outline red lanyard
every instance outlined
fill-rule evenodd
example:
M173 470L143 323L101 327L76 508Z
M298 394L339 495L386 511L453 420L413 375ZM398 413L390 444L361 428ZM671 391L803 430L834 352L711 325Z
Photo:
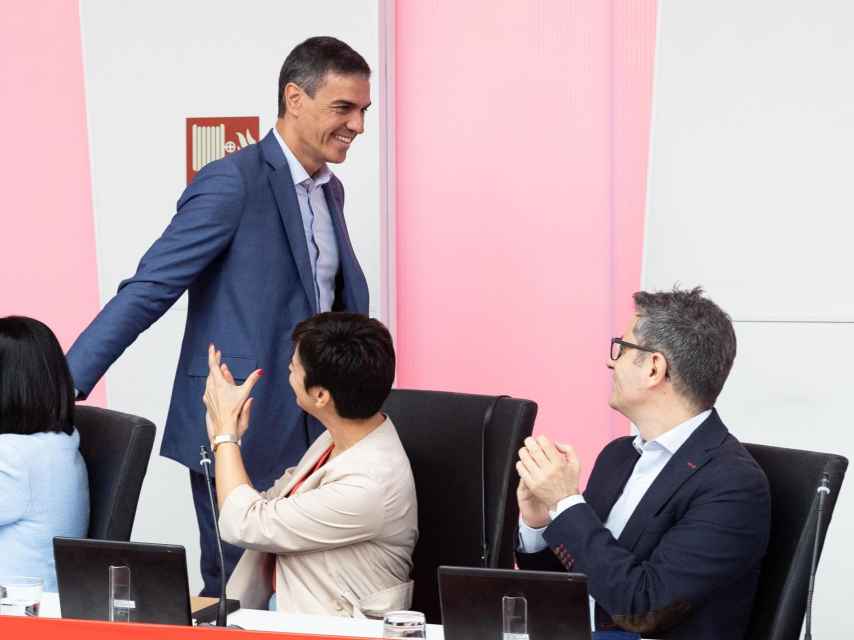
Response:
M323 466L330 456L335 446L334 442L330 447L323 452L315 464L301 479L296 482L288 493L286 497L291 497L302 485L306 479Z

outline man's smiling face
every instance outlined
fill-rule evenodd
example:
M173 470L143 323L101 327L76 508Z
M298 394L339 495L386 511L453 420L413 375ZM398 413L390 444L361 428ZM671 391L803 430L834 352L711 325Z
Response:
M293 132L296 138L293 151L308 172L313 175L326 163L342 163L346 158L347 152L355 137L363 132L365 112L370 105L370 78L361 74L342 75L328 72L312 98L301 89L297 105L287 107L294 117Z

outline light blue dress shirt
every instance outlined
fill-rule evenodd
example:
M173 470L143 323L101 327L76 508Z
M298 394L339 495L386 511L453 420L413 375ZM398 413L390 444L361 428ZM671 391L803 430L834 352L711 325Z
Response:
M0 576L43 577L45 591L57 591L53 551L53 536L83 537L87 534L89 523L89 500L88 477L85 463L79 451L79 434L75 429L72 434L45 432L28 435L0 434Z
M276 129L272 129L283 151L287 160L293 180L302 218L315 287L315 302L319 312L330 311L334 302L335 290L335 280L339 265L339 258L334 227L322 187L330 181L332 173L325 164L313 179L289 148Z

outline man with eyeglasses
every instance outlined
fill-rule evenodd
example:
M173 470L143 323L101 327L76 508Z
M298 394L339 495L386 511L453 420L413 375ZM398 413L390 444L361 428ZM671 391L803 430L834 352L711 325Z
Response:
M580 463L572 448L540 436L526 439L516 466L521 478L517 494L520 510L518 561L520 568L579 572L587 574L594 624L601 637L650 637L674 639L738 639L746 632L770 528L770 501L767 478L743 446L730 434L713 407L736 357L736 339L730 318L698 289L634 293L636 314L623 336L612 339L609 365L614 380L609 405L630 419L639 433L609 442L597 459L583 495L579 490Z

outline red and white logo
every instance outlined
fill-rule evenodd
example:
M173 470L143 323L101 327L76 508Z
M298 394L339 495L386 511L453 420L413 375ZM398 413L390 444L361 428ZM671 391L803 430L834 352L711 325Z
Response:
M254 143L259 139L260 121L258 115L248 117L207 117L186 119L187 177L187 185L191 182L199 170L206 164Z

